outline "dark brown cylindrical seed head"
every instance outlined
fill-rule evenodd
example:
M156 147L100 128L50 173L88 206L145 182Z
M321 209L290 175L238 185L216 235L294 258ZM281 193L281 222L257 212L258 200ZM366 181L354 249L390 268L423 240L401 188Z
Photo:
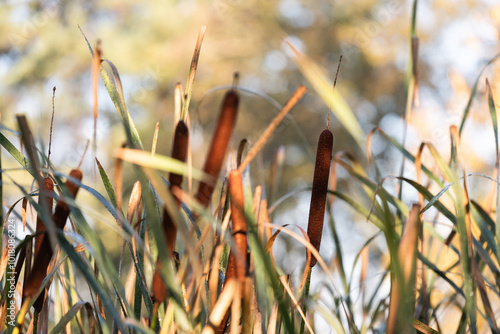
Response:
M63 230L70 211L66 203L62 197L57 202L54 212L53 218L56 226ZM80 187L72 181L69 177L65 184L71 198L75 198L78 191ZM81 182L83 176L81 170L77 169L74 169L70 172L69 176Z
M42 206L42 195L45 199L45 203L48 214L52 215L54 184L52 180L48 176L42 180L42 184L40 188L38 204ZM36 222L36 233L40 235L35 236L34 247L34 251L35 257L38 252L39 254L41 244L44 237L43 232L47 229L42 219L41 214L38 214Z
M27 284L23 289L23 304L26 298L32 298L37 292L43 280L46 276L46 271L52 257L53 252L51 246L49 238L45 237L42 241L40 247L40 251L35 255L33 267L29 278ZM65 224L69 214L69 208L62 198L60 198L57 203L52 218L57 228L64 229ZM71 197L71 198L75 198L79 188L79 186L69 179L65 183ZM74 178L81 181L83 176L81 171L78 169L73 169L70 173L70 177Z
M173 256L174 252L174 248L176 239L177 229L168 211L164 208L163 210L162 225L164 231L164 235L167 242L167 247L169 254L169 256ZM152 297L155 302L161 303L166 299L167 295L167 290L162 279L160 275L161 268L161 264L160 257L158 256L156 264L155 272L153 277L152 290ZM177 201L178 207L180 207L180 203L181 202Z
M185 162L187 157L188 145L189 135L189 131L185 123L181 119L178 123L175 130L171 157L180 161ZM183 177L180 174L170 173L169 178L170 187L176 186L179 187L181 186Z
M319 252L322 237L322 233L328 187L328 183L330 170L333 145L333 135L331 131L327 129L321 133L319 138L316 158L313 182L311 200L307 233L311 243ZM317 260L313 255L310 265L312 267L316 264Z
M48 213L52 216L52 211L54 191L54 183L48 176L42 180L42 185L40 189L38 205L42 205L41 197L43 196L45 199L45 203ZM43 240L47 238L43 232L46 230L46 226L42 219L41 215L38 213L36 224L36 233L43 233L35 236L34 249L34 257L37 258L38 254L42 251L47 251L42 249ZM45 297L45 290L39 296L33 305L34 309L38 312L40 312L42 308Z
M175 131L172 152L172 158L185 162L187 157L187 153L189 136L189 131L185 123L181 120L177 125ZM162 225L167 245L169 256L173 256L177 230L177 229L168 211L165 207L163 210ZM152 297L155 302L161 303L167 298L167 290L160 276L161 266L160 258L158 256L152 286ZM169 177L170 189L177 187L181 187L183 176L178 174L170 173ZM180 206L180 202L176 197L176 202L178 209Z
M203 171L214 179L210 182L200 182L199 188L197 193L196 198L204 207L207 207L210 201L214 188L214 184L221 170L232 133L236 119L239 101L239 97L236 91L232 90L227 92L224 97L223 102L217 123L207 155Z

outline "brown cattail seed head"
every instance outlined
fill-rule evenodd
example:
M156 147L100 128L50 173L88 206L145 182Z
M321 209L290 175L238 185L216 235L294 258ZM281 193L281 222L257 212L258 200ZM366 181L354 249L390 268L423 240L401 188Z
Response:
M319 252L321 242L325 210L331 161L333 145L333 135L331 131L327 129L321 133L319 138L316 158L313 182L310 209L307 233L311 243L315 248ZM310 265L312 267L316 264L317 260L313 255Z
M23 304L27 298L33 298L38 291L44 278L46 277L47 268L52 257L53 253L49 238L44 237L39 247L40 247L39 252L35 254L33 266L30 276L26 284L23 288ZM63 198L60 198L57 202L52 218L57 228L64 229L65 224L70 212L69 208ZM70 198L75 198L79 188L69 177L65 184L69 192ZM78 169L74 169L69 173L70 177L81 181L83 176L82 172ZM41 303L37 300L36 307L41 309Z
M47 208L47 212L52 215L53 200L54 194L54 184L51 178L47 177L42 180L42 184L40 188L38 204L41 205L42 203L42 196L45 197L45 204ZM38 213L36 223L36 233L40 233L46 230L45 222L44 223L40 214ZM34 251L35 257L38 252L39 254L41 244L45 234L40 234L35 237L35 249Z
M189 131L185 123L181 119L178 123L175 130L171 157L180 161L185 162L187 157L187 152L189 137ZM169 178L170 187L176 186L180 188L183 178L181 174L170 173Z
M228 272L225 277L230 276L234 277L234 274L240 282L242 289L245 279L247 264L247 225L244 213L244 196L242 178L241 173L234 169L229 176L229 191L231 203L232 237L233 236L235 243L235 247L231 252L228 262L228 271L235 270L235 273Z
M215 130L212 139L203 170L204 172L212 177L213 181L209 183L203 182L200 183L196 198L204 207L207 207L210 202L214 187L214 183L220 172L233 130L236 119L239 101L239 97L236 91L230 89L224 97L221 109Z

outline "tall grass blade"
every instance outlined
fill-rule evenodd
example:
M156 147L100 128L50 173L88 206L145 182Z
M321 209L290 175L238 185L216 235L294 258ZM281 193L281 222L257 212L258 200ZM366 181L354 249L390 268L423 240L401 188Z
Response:
M417 204L413 204L410 215L405 227L404 232L399 243L398 250L397 265L391 264L391 283L392 281L389 312L387 323L387 333L391 334L398 333L407 333L411 332L414 309L416 291L415 286L416 263L418 250L418 240L420 232L420 206Z
M180 120L186 121L186 119L189 107L194 86L194 81L198 64L202 44L205 34L207 26L202 26L199 33L196 43L191 63L186 86L185 98L183 104L181 116Z
M177 174L185 176L189 175L189 169L187 164L176 159L158 154L152 156L150 152L125 148L123 148L116 152L116 158L133 163L139 166L158 170ZM210 179L207 175L197 169L193 169L191 172L194 178L200 180L205 180Z
M451 167L454 178L453 189L456 199L455 205L456 213L456 225L458 234L460 239L461 259L463 274L465 299L466 301L464 310L468 319L469 329L472 334L477 334L477 328L475 292L475 287L473 267L472 261L474 261L472 243L470 213L466 184L466 178L464 178L464 189L461 185L460 170L461 161L459 148L460 142L459 131L454 125L450 129L452 142L451 161Z
M93 116L94 120L93 137L93 144L94 152L96 151L96 147L97 143L96 139L97 135L97 129L98 107L98 81L99 71L101 64L101 54L102 54L100 41L97 41L96 45L94 49L92 64L92 81L93 103Z
M477 87L484 71L493 63L500 58L500 54L497 54L487 62L485 66L482 68L477 77L472 88L468 101L463 114L459 129L459 135L461 135L465 124L465 122L468 116L475 96L477 92Z
M116 67L108 60L103 60L110 65L115 79L116 85L113 81L102 65L99 67L99 73L111 99L121 118L124 126L128 144L132 148L143 148L141 140L137 130L124 101L121 81ZM86 36L80 28L80 30L86 42L92 57L94 58L94 52Z
M27 158L23 156L15 146L6 138L2 132L0 132L0 145L5 148L5 149L9 154L12 157L25 169L32 175L33 175L33 170ZM1 172L2 176L5 173Z
M415 163L415 156L413 155L399 143L398 144L397 140L387 134L381 129L377 127L372 130L372 132L378 131L385 139L399 151L408 159L414 163ZM442 187L444 186L441 181L427 166L423 165L422 166L422 171L439 186Z
M51 331L50 333L53 334L59 333L63 332L67 324L68 324L77 316L78 312L83 311L86 309L88 310L88 309L92 310L92 306L87 302L80 301L72 305L71 307L66 314L65 314Z
M115 192L106 172L103 167L99 161L96 156L95 160L103 183L103 184L108 195L108 197L111 203L114 207L117 207L117 201L116 197Z
M488 105L492 121L493 129L495 137L496 166L496 231L496 235L499 236L500 234L500 173L500 157L498 131L498 121L494 98L491 89L490 84L486 78L486 86L488 98ZM497 237L497 261L500 261L500 238Z
M303 86L299 86L289 99L285 105L260 136L258 140L252 146L238 168L238 169L242 174L248 165L262 148L281 122L295 105L296 105L306 92L306 88Z

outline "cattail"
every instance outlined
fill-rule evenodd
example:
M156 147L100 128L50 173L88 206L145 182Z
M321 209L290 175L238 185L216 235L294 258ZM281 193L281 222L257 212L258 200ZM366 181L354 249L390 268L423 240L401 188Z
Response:
M200 182L198 191L195 198L205 207L207 207L211 199L214 188L214 183L220 173L235 123L238 109L239 97L235 90L229 90L224 97L220 113L207 156L203 170L207 174L213 178L212 182Z
M178 121L174 135L172 154L172 158L185 162L187 156L187 152L189 136L189 131L186 125L183 121ZM177 229L167 209L164 207L163 212L162 224L166 239L169 256L173 255L177 231ZM152 297L155 302L163 302L168 294L160 275L161 267L160 259L158 257L155 273L153 278L152 293ZM181 186L183 178L180 174L170 173L169 177L170 189ZM178 209L180 206L180 202L176 197L176 202Z
M53 219L54 217L54 222L56 226L61 229L64 229L65 224L70 212L70 210L64 199L60 198L57 203L55 209ZM75 198L77 193L80 187L70 179L68 179L65 184L71 198ZM77 180L81 182L83 176L81 170L77 169L72 169L69 175L72 178Z
M175 159L184 162L186 161L189 136L189 131L186 125L183 121L179 121L176 127L174 137L171 157ZM182 175L170 173L169 178L169 182L171 188L175 186L180 187L183 179Z
M234 240L235 246L231 251L229 255L225 279L225 283L234 278L238 280L240 288L240 296L244 296L245 286L245 280L247 269L247 225L244 213L244 193L241 173L236 169L229 174L229 190L231 206L232 236ZM230 314L229 310L227 310L225 316L216 330L217 334L223 333L227 325Z
M44 202L46 206L48 214L52 214L54 183L50 177L45 177L42 182L42 186L40 189L39 198L38 202L41 206L43 202L42 197L46 199ZM43 241L45 238L45 233L46 227L44 223L40 214L37 215L36 228L36 233L40 235L35 236L34 249L34 257L36 258L40 252ZM36 311L39 312L41 311L43 304L45 295L45 291L39 295L33 306Z
M319 252L321 242L325 210L329 176L330 170L333 145L333 135L331 131L327 129L321 133L319 138L316 158L313 182L310 209L307 233L311 243L315 248ZM310 267L313 268L317 261L314 255L311 259Z
M54 183L50 177L47 177L42 180L42 186L40 187L40 191L38 195L38 205L42 205L44 202L48 212L52 215L52 206L54 202ZM44 223L40 214L36 218L36 233L40 235L35 237L35 257L40 251L40 246L45 236L43 233L46 228ZM43 202L42 198L46 198Z
M48 213L52 214L53 201L54 183L50 177L46 177L42 180L42 184L40 188L38 204L41 206L44 202ZM38 213L36 223L36 233L40 234L35 237L34 247L34 251L35 257L40 251L40 247L42 242L45 237L43 233L46 229L45 225L40 214ZM44 198L44 200L41 199Z
M229 190L231 206L232 235L235 242L235 249L230 253L228 261L228 271L226 274L226 279L228 278L236 277L240 283L242 288L245 280L247 265L246 261L247 257L247 225L244 213L244 194L241 173L234 169L229 176Z
M49 238L44 237L39 247L39 252L35 254L34 265L27 283L23 290L23 305L27 297L29 299L34 297L37 293L43 280L46 276L47 268L52 257L53 253ZM57 202L52 218L57 228L64 229L65 224L70 212L70 209L62 197ZM70 198L75 198L80 187L71 180L69 178L65 184L69 194ZM73 178L81 181L83 175L79 169L73 169L69 175Z

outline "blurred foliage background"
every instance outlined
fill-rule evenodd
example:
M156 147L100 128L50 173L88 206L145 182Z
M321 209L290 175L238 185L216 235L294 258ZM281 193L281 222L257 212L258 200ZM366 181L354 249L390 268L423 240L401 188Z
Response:
M191 106L192 140L195 167L201 166L223 92L220 88L231 84L233 72L240 72L240 86L268 96L283 104L299 84L308 84L298 69L284 40L289 41L323 67L333 81L339 56L343 57L337 88L344 95L366 134L376 125L402 141L406 92L405 81L409 52L411 1L391 1L355 0L351 1L299 0L262 1L258 0L107 1L59 0L38 1L6 0L0 6L0 107L2 124L15 129L15 113L27 113L35 134L47 145L51 112L52 87L56 87L52 161L59 170L66 171L76 166L92 133L91 56L78 26L83 30L91 42L102 41L103 57L112 61L120 72L128 106L145 144L149 149L155 124L160 121L158 152L168 154L173 126L174 89L177 82L185 84L198 31L203 24L208 28L202 48ZM423 141L431 141L438 149L449 150L449 126L460 122L472 85L487 61L500 51L500 2L492 0L439 0L418 2L417 33L420 40L419 65L419 103L410 116L406 144L413 153ZM263 151L259 170L264 181L269 175L269 164L279 147L285 145L285 166L278 196L311 183L317 136L325 125L328 108L312 88ZM482 79L465 130L463 143L471 171L493 170L495 150ZM119 117L102 86L99 92L98 146L96 154L107 170L111 170L114 150L125 140ZM241 109L233 142L233 148L244 136L254 141L278 110L259 95L242 93ZM384 175L398 175L401 157L376 135L371 143L374 154L385 168ZM335 152L345 149L363 160L362 151L334 118L332 126L335 137ZM496 101L500 101L499 66L494 64L483 73L490 80ZM286 219L305 224L308 200L305 194L299 215L288 214ZM88 156L84 167L95 172L93 157ZM404 193L406 201L416 200L416 193ZM343 180L348 175L339 171L340 186L348 186ZM331 254L332 248L325 245L324 254ZM340 220L347 217L339 210Z
M298 85L306 83L283 41L287 39L326 69L333 80L339 55L344 55L338 88L345 95L366 133L378 124L397 137L402 135L401 117L405 99L405 74L409 52L410 2L357 0L352 2L283 0L279 1L233 0L197 1L193 0L173 1L11 1L4 2L0 8L0 106L3 124L12 125L14 113L26 113L34 121L42 139L48 137L52 88L57 85L54 144L78 148L68 155L69 150L56 146L53 154L54 164L73 166L92 133L91 58L78 26L84 31L92 43L102 39L104 57L112 61L120 71L128 105L143 134L151 133L157 120L161 125L159 152L168 152L170 143L160 140L168 137L173 127L173 93L176 82L185 82L198 30L203 24L209 27L202 49L195 85L191 115L197 134L193 142L195 151L205 142L201 127L209 131L222 92L207 93L212 88L231 83L233 71L240 71L240 86L269 95L282 104ZM413 115L408 140L409 145L417 146L421 140L430 140L447 148L447 129L450 124L457 123L465 106L471 85L485 62L499 51L500 5L494 1L422 1L418 4L417 33L420 39L420 106ZM276 145L287 144L287 165L299 169L310 168L318 129L324 127L328 107L310 89L308 96L292 114L296 124L283 130L266 154L271 154ZM240 137L255 137L276 111L260 97L247 95L241 100L245 109L238 124ZM103 89L100 93L99 136L106 139L99 149L98 156L104 155L123 141L116 113ZM354 142L335 122L336 150L353 150ZM474 163L478 168L493 161L488 157L493 151L475 151L480 155ZM375 140L374 154L387 154L384 143ZM497 95L500 89L492 77L493 89ZM487 120L482 116L474 126L479 127ZM478 108L479 114L487 116L486 108ZM294 178L292 184L311 181ZM302 173L293 170L293 175L300 177ZM484 104L486 99L478 99L478 104Z

